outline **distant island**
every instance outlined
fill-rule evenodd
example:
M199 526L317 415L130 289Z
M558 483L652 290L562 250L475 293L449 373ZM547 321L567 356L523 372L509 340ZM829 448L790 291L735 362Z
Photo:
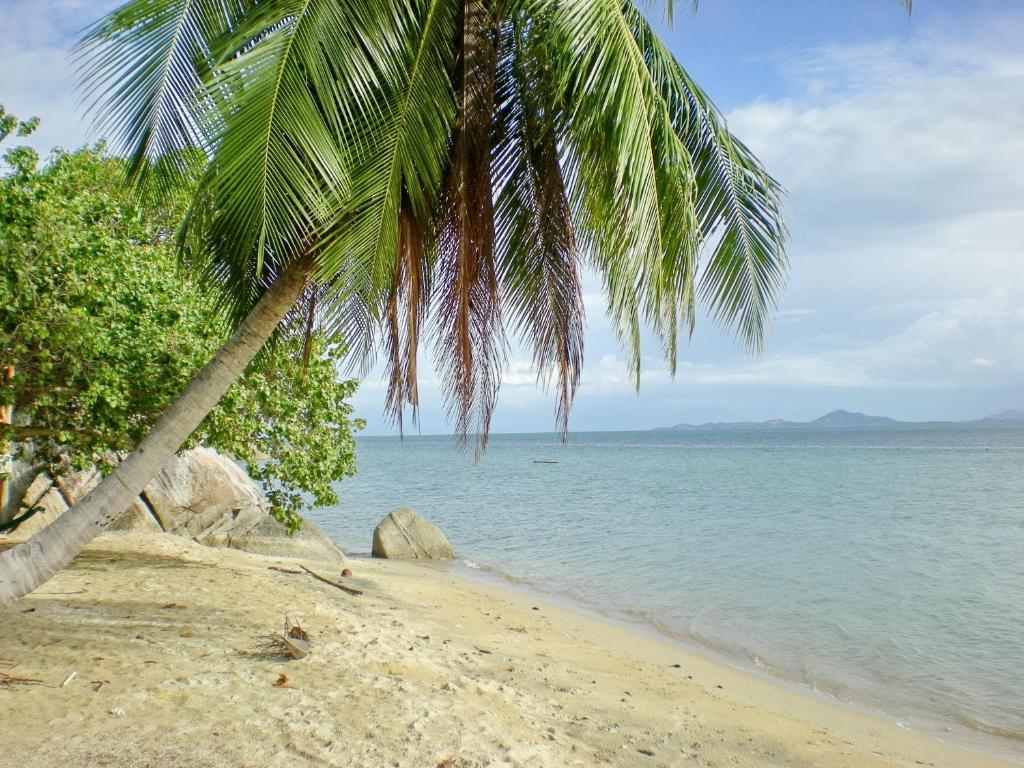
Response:
M759 422L710 422L699 424L682 423L667 427L656 427L654 431L676 430L762 429L773 428L879 428L932 425L1001 425L1018 424L1024 427L1024 412L1014 409L1010 409L978 419L958 422L949 421L913 422L897 420L889 417L867 415L862 413L843 410L835 410L811 421L804 422L775 419Z

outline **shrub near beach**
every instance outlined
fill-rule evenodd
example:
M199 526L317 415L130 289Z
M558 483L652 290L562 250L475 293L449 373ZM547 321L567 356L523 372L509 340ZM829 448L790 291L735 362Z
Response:
M112 452L130 449L227 337L228 327L213 293L191 264L179 262L174 243L190 191L185 185L158 196L136 197L123 189L124 163L105 154L102 147L57 153L43 166L34 151L18 146L4 154L10 172L0 180L0 271L5 299L1 306L0 363L4 371L0 400L5 407L3 435L23 457L31 445L36 463L47 464L68 448L77 466L108 461ZM276 517L292 531L301 524L299 513L306 503L329 504L338 500L330 484L354 472L354 432L361 426L347 401L357 384L337 375L340 346L316 331L307 340L299 318L252 365L194 435L191 444L207 444L244 462L251 477L262 482ZM6 115L5 134L18 131L18 122ZM32 131L33 122L22 123L21 133Z

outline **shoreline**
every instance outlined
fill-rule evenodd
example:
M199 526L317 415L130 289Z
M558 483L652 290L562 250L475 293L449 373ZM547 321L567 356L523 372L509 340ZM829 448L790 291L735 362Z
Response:
M475 583L535 601L540 601L598 623L618 628L693 656L752 677L766 685L777 686L789 692L875 720L951 747L1006 761L1013 765L1024 766L1024 739L1015 734L1004 735L982 724L975 727L953 720L945 721L917 718L915 722L904 722L898 717L878 707L845 699L831 691L817 688L812 683L762 668L750 655L731 654L726 650L659 626L649 618L638 614L617 616L604 612L600 606L592 605L565 594L544 590L521 578L507 573L501 569L457 556L448 567L452 575L469 583ZM369 553L360 553L352 559L371 560Z
M962 725L955 729L947 724L933 722L930 729L902 722L899 718L877 707L845 700L829 691L816 688L804 681L774 674L757 666L755 661L731 656L727 652L661 628L645 618L621 618L603 613L599 607L588 605L569 596L542 590L523 580L490 566L481 565L457 556L450 564L414 564L431 570L438 569L465 582L518 597L523 602L542 603L558 611L598 625L617 629L648 641L635 646L625 642L622 647L642 660L664 659L666 654L682 653L712 665L746 676L763 685L777 688L820 705L837 708L852 715L876 721L890 727L951 748L1024 767L1024 742L1018 746L1018 739ZM352 559L359 561L373 559L368 555L359 554ZM653 653L648 643L666 647ZM944 733L955 734L951 739L942 738ZM631 647L644 649L630 652Z
M103 535L66 571L6 612L0 624L0 673L39 682L0 688L6 728L0 765L179 765L183 754L195 766L381 765L474 768L481 766L770 766L1004 768L1012 763L959 748L797 691L628 628L580 614L547 600L482 583L433 565L364 559L350 559L359 598L304 576L272 570L298 561L206 548L172 536ZM265 653L261 638L279 629L285 614L302 623L313 639L313 654L298 662Z

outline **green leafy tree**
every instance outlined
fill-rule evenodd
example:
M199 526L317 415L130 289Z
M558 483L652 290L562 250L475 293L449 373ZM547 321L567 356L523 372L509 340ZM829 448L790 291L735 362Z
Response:
M215 293L179 264L173 240L192 194L187 183L157 198L132 196L123 188L124 162L105 155L102 149L61 152L41 171L34 151L18 148L5 154L12 171L0 181L0 264L5 300L0 308L0 365L8 372L0 383L0 400L8 409L0 435L15 440L33 439L35 461L51 463L67 450L75 464L105 464L113 452L130 450L230 334ZM302 522L299 513L308 499L322 505L337 501L330 484L354 470L354 422L348 400L356 383L338 378L340 348L316 334L307 349L301 334L289 332L257 359L190 438L245 461L252 477L262 481L276 516L292 531ZM35 126L25 123L22 136Z
M381 346L390 371L389 411L397 418L418 404L416 359L421 337L430 339L457 434L476 433L483 448L500 383L507 328L532 345L538 377L555 381L563 430L580 375L584 323L578 270L587 262L603 279L609 307L638 380L640 326L646 322L657 333L674 370L678 334L692 332L698 302L751 349L759 348L786 274L778 187L660 40L633 0L234 0L132 0L93 26L82 43L86 95L95 101L99 125L131 155L135 179L146 178L155 161L198 145L211 157L185 231L229 297L240 327L108 482L18 551L0 553L0 606L33 589L63 566L131 497L202 421L311 282L324 294L317 311L351 343L353 354L367 362Z

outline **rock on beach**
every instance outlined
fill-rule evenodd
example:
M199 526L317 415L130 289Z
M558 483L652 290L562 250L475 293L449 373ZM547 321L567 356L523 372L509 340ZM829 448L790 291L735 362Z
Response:
M372 551L374 557L390 559L448 559L454 556L452 547L442 532L432 523L408 508L403 507L391 511L374 529Z

